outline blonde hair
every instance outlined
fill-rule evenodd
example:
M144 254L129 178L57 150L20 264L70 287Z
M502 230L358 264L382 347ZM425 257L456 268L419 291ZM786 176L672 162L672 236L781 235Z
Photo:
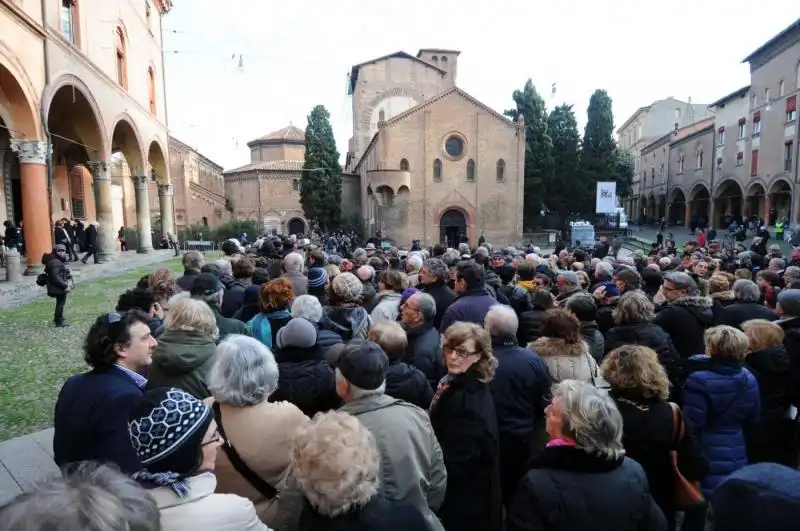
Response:
M710 328L705 333L705 341L706 353L711 357L715 359L727 361L743 361L748 353L750 346L748 337L745 333L738 329L727 325L722 325Z
M164 325L166 330L200 331L207 334L216 340L219 336L219 332L214 314L208 304L201 300L189 298L185 298L171 305L169 311L166 316Z
M373 435L355 417L343 412L330 411L325 413L319 413L306 425L298 429L291 442L290 457L290 467L300 489L316 511L325 516L335 517L367 503L377 494L380 465L380 458Z
M394 321L383 320L374 324L367 335L367 340L377 343L384 351L391 360L399 360L404 356L408 341L406 333L402 326L398 322Z
M657 353L648 347L637 345L624 345L611 351L602 362L601 371L603 377L613 390L624 394L642 398L658 398L662 400L668 400L670 384L665 370L658 358Z
M335 277L341 273L340 269L337 265L331 264L326 264L324 268L328 276L328 284L330 284Z
M477 324L465 322L456 322L446 329L444 335L443 342L443 346L449 348L457 348L473 338L480 359L475 363L479 376L479 380L484 383L488 383L492 380L498 364L497 360L492 354L491 336L489 332Z
M779 347L783 345L784 332L780 325L763 319L754 319L743 322L741 326L749 340L750 350L754 352L761 350Z

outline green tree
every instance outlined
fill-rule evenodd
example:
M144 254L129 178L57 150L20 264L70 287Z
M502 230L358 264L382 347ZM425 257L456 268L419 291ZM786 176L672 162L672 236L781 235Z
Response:
M308 116L308 123L305 134L306 146L304 168L301 178L300 201L307 219L315 221L324 232L338 226L341 218L341 193L342 185L338 151L330 122L330 114L323 105L316 105Z
M549 210L558 214L560 221L560 229L565 232L570 215L585 212L588 208L590 212L594 191L582 178L580 167L580 152L581 142L576 119L572 106L564 104L553 109L548 118L548 129L552 142L552 148L553 170L551 178L545 184L546 204Z
M634 168L633 161L629 153L619 150L617 150L615 175L617 186L616 184L616 189L618 197L623 198L629 197L632 191L632 185L634 174Z
M552 142L548 129L548 117L545 103L529 78L522 90L515 90L512 97L516 105L514 109L505 110L504 114L517 122L522 115L525 122L526 145L524 187L524 204L523 223L526 228L532 226L534 218L543 208L543 201L546 191L546 183L552 179L553 162L552 155Z
M596 182L616 180L618 155L615 141L613 137L613 124L612 101L605 90L598 89L591 96L587 112L587 122L582 143L581 166L582 177L593 195L596 189Z

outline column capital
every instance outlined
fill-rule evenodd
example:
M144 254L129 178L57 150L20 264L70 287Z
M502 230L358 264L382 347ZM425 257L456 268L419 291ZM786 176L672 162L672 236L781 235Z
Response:
M110 181L111 178L109 170L109 166L108 162L104 161L89 161L88 165L91 172L95 181Z
M10 143L12 151L16 153L21 164L46 164L47 160L51 153L51 146L45 141L35 140L11 139Z
M147 187L148 177L145 175L132 175L131 178L134 184L135 190L145 190Z
M174 189L172 185L170 184L159 184L158 187L158 192L159 196L170 196L174 195Z

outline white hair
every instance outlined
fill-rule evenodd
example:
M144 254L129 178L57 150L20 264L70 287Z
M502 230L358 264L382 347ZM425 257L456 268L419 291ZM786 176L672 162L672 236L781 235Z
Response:
M760 290L755 282L745 279L737 279L732 286L732 290L736 299L743 301L755 302L759 300L761 295Z
M599 389L588 383L576 380L567 379L555 385L553 391L553 401L561 397L563 409L562 420L564 432L576 442L576 446L590 454L596 454L609 459L618 459L626 454L622 443L623 425L622 417L614 401L606 391Z
M371 390L365 390L353 384L342 374L337 367L335 374L337 380L343 380L348 384L350 397L354 400L365 397L385 394L386 384L385 379L383 382L378 388Z
M407 262L411 267L413 272L416 272L420 270L424 262L422 257L418 254L414 254L408 257Z
M426 322L433 322L436 315L436 301L430 294L421 292L416 292L408 299L415 301L418 310L422 315Z
M181 291L171 296L168 300L167 307L170 308L180 301L191 297L191 293L188 291Z
M602 261L595 265L595 276L604 275L610 279L613 275L613 265L606 261Z
M232 266L230 261L225 259L219 259L212 262L212 265L218 266L223 274L232 275Z
M508 305L498 304L491 306L484 319L484 328L489 332L492 337L504 337L515 336L518 330L519 323L517 313Z
M207 377L208 388L216 401L238 407L257 405L263 402L277 390L279 374L278 366L270 349L254 338L237 334L230 334L216 348L215 360Z
M286 255L287 256L283 259L283 263L284 269L288 272L302 272L304 259L302 255L296 252L293 252Z
M298 318L296 317L304 318L313 323L318 323L321 321L323 314L323 309L321 304L317 297L310 295L301 295L294 300L291 306L291 311L292 317Z

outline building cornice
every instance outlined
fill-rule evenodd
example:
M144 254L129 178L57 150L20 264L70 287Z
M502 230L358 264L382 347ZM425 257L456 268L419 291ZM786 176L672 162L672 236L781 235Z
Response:
M5 7L27 28L41 37L46 37L47 33L42 25L31 17L17 5L10 0L0 0L0 5Z
M670 146L677 146L685 143L699 136L701 136L709 132L713 132L715 124L713 121L712 123L705 127L682 138L676 140L670 143Z
M169 148L172 148L171 144L177 144L176 148L197 155L197 157L219 171L220 175L224 168L220 165L216 163L195 149L171 135L168 135L168 144Z
M201 185L195 182L190 182L190 190L203 195L210 199L223 203L225 202L225 196L223 195L208 189Z

